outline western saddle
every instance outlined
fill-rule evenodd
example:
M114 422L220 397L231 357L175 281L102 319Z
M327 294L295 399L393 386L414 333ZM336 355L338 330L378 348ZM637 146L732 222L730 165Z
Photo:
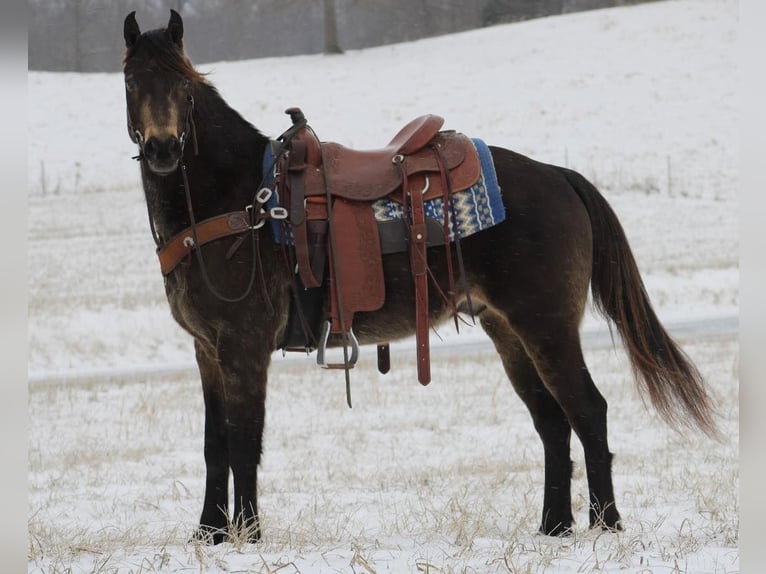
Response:
M361 151L350 149L336 143L320 143L299 108L287 109L297 129L289 140L289 151L283 155L276 173L283 174L278 183L280 202L287 210L293 236L298 275L305 290L323 286L324 270L328 268L329 312L318 343L317 362L326 368L352 368L358 355L358 344L353 333L353 317L356 312L376 310L383 306L386 297L381 254L395 250L381 245L381 237L372 204L382 198L401 204L404 215L404 243L407 247L414 284L416 304L416 336L418 379L424 385L430 383L429 319L427 246L444 243L447 253L449 282L448 301L456 315L454 279L449 236L455 225L451 220L450 194L473 187L482 175L477 150L467 136L449 131L440 131L445 119L435 115L423 115L407 123L383 149ZM442 237L429 237L429 229L424 202L442 197L444 218L440 224ZM328 365L323 359L330 334L340 335L344 345L344 363ZM382 373L389 370L388 344L378 345L378 366ZM346 353L346 342L351 344L351 358Z
M424 385L430 382L428 263L427 247L445 245L449 285L446 294L436 284L436 290L448 302L458 325L450 235L454 235L460 278L464 280L458 232L451 201L451 194L471 188L481 178L481 162L471 139L453 131L440 131L445 120L437 115L424 115L407 123L383 149L358 151L333 143L320 143L299 108L287 109L294 125L280 137L274 166L275 184L259 189L253 202L243 210L220 215L195 224L168 240L158 251L162 273L167 275L197 247L226 236L239 235L227 258L240 246L246 232L261 228L268 219L281 221L284 236L292 234L297 272L295 295L287 335L279 347L286 351L317 351L317 362L325 368L341 368L346 370L347 398L350 406L348 370L358 361L358 343L353 332L354 313L379 310L386 301L382 254L408 250L416 302L416 336L418 379ZM384 198L401 206L403 221L377 222L372 204ZM325 352L330 335L340 336L344 353L344 363L326 363ZM443 222L426 216L425 202L438 198L443 200ZM378 345L378 369L385 374L390 368L388 343ZM279 205L268 208L273 188L278 191ZM320 330L310 316L318 316L322 331L318 339L314 333ZM327 300L330 308L323 318L320 313Z

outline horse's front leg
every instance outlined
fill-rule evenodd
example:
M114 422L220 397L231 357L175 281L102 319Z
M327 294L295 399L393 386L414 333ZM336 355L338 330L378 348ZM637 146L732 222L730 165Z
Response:
M233 534L245 536L248 542L257 542L261 536L257 503L257 468L261 460L265 412L267 371L270 360L270 351L253 344L246 344L238 338L219 342L218 356L223 377L229 462L233 475L234 495Z
M204 502L198 534L198 538L218 544L225 540L228 532L228 493L229 459L224 390L222 373L217 361L215 350L195 340L196 356L202 383L205 407L204 455L206 467L206 482Z

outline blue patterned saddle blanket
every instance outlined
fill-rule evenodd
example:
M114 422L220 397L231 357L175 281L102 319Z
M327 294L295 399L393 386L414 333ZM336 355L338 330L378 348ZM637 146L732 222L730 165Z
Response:
M479 155L482 173L480 178L474 186L466 190L451 194L449 219L451 223L449 235L450 241L454 241L456 237L461 239L500 223L505 219L506 215L501 193L490 151L486 143L482 139L472 138L473 143ZM399 220L404 218L403 206L395 201L385 198L373 202L372 206L376 221L383 222ZM424 202L425 216L440 222L444 222L444 198L435 198ZM293 244L293 237L289 225L286 230L280 221L271 220L273 236L278 243ZM268 145L264 159L264 174L273 164L273 156ZM274 192L266 208L279 205L279 196Z
M505 218L505 210L490 151L485 143L479 139L471 139L477 151L481 162L482 176L472 188L451 194L450 227L450 241L454 241L456 236L461 239L502 222ZM382 222L403 219L404 215L402 204L385 198L372 203L375 220ZM440 222L444 222L444 199L439 197L424 202L425 216Z

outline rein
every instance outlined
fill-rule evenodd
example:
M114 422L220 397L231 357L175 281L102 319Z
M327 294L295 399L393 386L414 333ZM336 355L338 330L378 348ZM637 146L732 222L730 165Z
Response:
M264 173L251 203L244 208L246 223L243 229L236 229L231 232L239 234L250 232L253 257L248 283L244 291L236 297L229 297L221 293L214 285L210 278L201 248L205 241L200 241L198 234L198 226L210 222L214 218L198 223L195 218L188 175L184 158L185 147L190 133L193 144L195 157L199 155L199 149L196 128L193 117L194 97L188 93L184 129L179 139L181 154L178 165L182 178L187 210L190 222L188 231L191 235L184 239L183 245L190 250L196 252L196 258L200 267L203 280L209 291L219 300L229 303L236 303L242 301L251 293L256 277L256 270L260 272L260 283L270 315L275 312L269 297L260 252L260 235L258 231L269 220L284 220L289 215L284 207L273 207L267 211L263 208L274 192L265 184L271 179L275 166L287 150L292 139L307 123L302 113L291 108L287 112L291 117L293 125L276 139L280 144L274 153L270 166ZM168 244L157 233L152 214L147 201L148 216L152 235L159 254ZM132 158L140 161L144 159L145 138L139 130L134 129L131 139L139 146L139 154ZM241 235L227 253L226 258L230 258L243 243L245 236ZM130 126L134 125L128 111Z

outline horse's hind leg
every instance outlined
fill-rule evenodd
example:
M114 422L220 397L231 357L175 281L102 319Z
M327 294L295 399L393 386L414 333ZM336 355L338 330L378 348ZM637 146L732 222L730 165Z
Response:
M544 445L545 455L545 493L541 531L547 534L565 533L571 526L571 463L569 459L570 428L574 430L583 445L589 489L590 507L589 515L591 527L599 526L611 529L620 529L620 517L615 504L611 472L612 455L609 451L607 439L607 403L593 383L584 361L577 328L559 324L544 326L542 318L535 329L517 334L500 313L491 311L481 317L482 325L492 339L502 358L507 373L517 391L528 407Z
M583 446L589 491L590 507L589 515L591 527L599 526L608 529L621 530L620 517L615 503L611 469L612 455L609 451L607 437L607 403L593 382L584 360L577 326L553 320L546 324L542 319L533 331L521 335L525 349L532 360L546 388L560 406Z
M198 536L203 539L210 537L216 545L224 541L227 533L228 489L229 463L225 407L222 376L220 369L214 357L214 350L205 348L201 343L195 341L195 349L202 382L205 410L204 454L206 468L206 483L204 503L200 521L200 531Z
M501 357L505 370L513 386L530 411L535 427L544 445L545 467L545 482L543 507L540 531L551 536L569 533L573 521L571 506L571 480L572 464L570 458L570 445L571 427L562 409L544 385L540 378L532 361L527 354L520 340L513 332L505 319L498 313L486 310L480 317L482 327L494 343L497 350Z

